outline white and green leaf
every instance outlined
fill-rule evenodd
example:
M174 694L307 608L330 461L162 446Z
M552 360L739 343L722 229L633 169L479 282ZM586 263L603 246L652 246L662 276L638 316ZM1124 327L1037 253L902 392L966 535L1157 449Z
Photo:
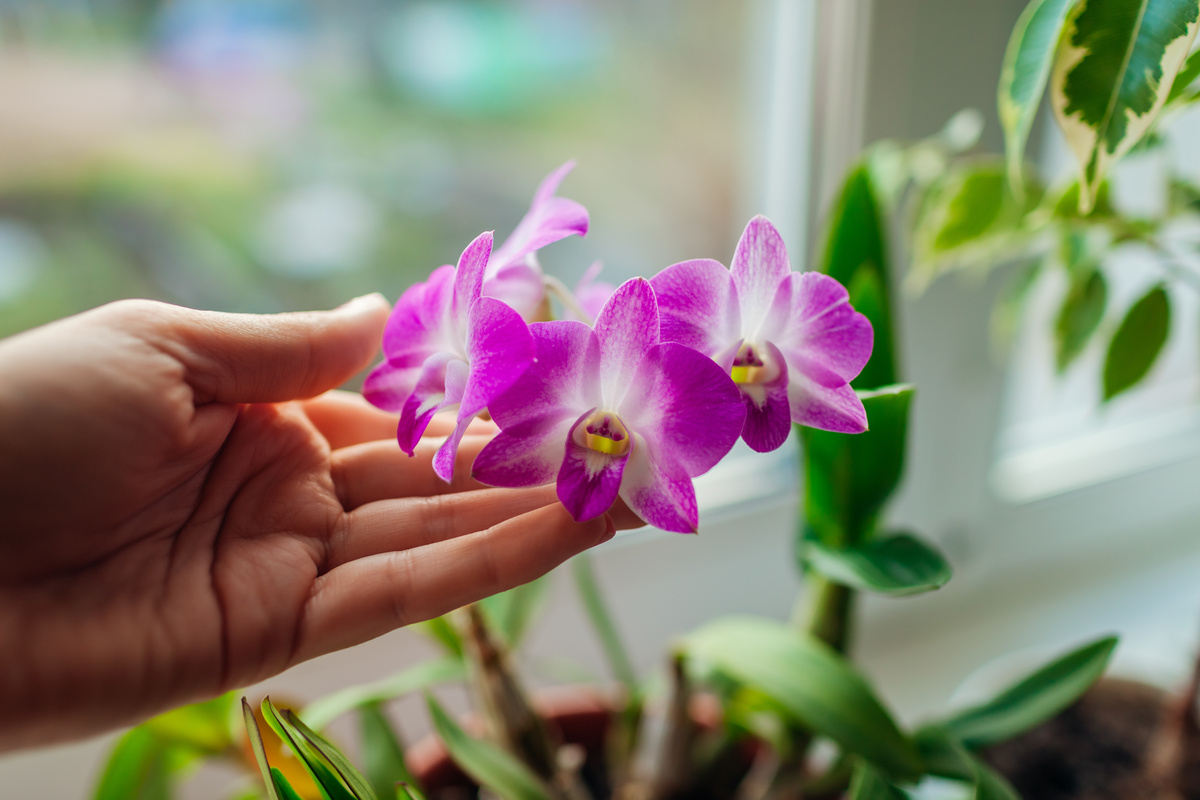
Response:
M1014 190L1021 186L1024 151L1031 127L1047 83L1064 24L1075 0L1032 0L1019 18L1008 44L1002 67L998 95L998 113L1005 134L1008 175Z
M1189 53L1200 22L1200 0L1081 0L1067 20L1050 78L1051 104L1066 139L1079 162L1081 173L1080 212L1089 212L1100 184L1110 167L1148 133L1168 98L1176 76Z

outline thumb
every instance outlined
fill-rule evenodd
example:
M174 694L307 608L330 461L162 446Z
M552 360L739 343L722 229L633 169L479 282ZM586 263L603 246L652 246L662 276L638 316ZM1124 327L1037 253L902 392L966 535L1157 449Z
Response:
M380 293L358 297L331 311L300 312L268 315L192 311L175 332L197 405L208 402L278 402L311 397L338 386L370 363L378 349L390 306Z

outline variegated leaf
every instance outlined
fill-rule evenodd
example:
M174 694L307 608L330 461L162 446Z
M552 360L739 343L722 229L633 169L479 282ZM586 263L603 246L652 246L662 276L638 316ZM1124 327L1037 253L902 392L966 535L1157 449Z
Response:
M1003 63L998 93L998 114L1005 133L1008 173L1010 181L1015 188L1021 185L1024 151L1031 127L1047 83L1065 20L1076 0L1032 0L1019 18L1008 44Z
M1082 0L1068 18L1051 76L1051 101L1056 117L1081 167L1080 211L1090 211L1099 186L1110 166L1130 149L1150 130L1193 43L1200 18L1200 0Z

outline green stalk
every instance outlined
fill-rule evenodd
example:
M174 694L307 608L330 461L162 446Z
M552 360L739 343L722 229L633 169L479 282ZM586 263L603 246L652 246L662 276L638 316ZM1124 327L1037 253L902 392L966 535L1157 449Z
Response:
M614 779L614 786L620 786L625 780L640 740L640 729L644 708L644 699L631 661L597 581L589 556L585 553L575 557L571 563L575 581L588 617L598 637L612 673L622 685L626 694L625 706L617 719L608 747L609 767Z

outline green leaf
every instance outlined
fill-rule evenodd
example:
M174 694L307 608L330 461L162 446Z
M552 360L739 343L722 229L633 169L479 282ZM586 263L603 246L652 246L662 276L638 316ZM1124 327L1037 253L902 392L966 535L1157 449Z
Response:
M277 768L271 767L270 774L273 781L272 789L277 792L281 800L304 800L301 796L291 785L283 773Z
M302 716L310 726L316 729L323 729L334 719L342 714L363 706L381 702L442 683L466 680L468 674L465 662L459 657L447 656L436 660L420 663L395 675L380 681L341 690L314 702L304 709Z
M896 383L897 377L888 253L876 191L867 164L859 164L848 176L832 215L829 225L821 271L833 277L850 290L854 307L867 316L874 330L874 345L870 360L853 383L854 388L871 389ZM870 271L871 277L858 277L862 271Z
M867 763L860 761L855 768L846 800L908 800L908 795L893 785Z
M395 794L396 800L425 800L424 796L413 787L402 783L395 786Z
M1147 133L1168 98L1174 79L1189 54L1200 16L1200 0L1082 0L1069 17L1051 75L1051 103L1060 126L1081 167L1080 210L1085 213L1091 208L1097 189L1109 168Z
M273 773L266 756L264 742L253 709L244 696L241 701L245 727L250 744L260 771L261 776L268 793L268 800L280 800L280 796L273 778Z
M383 798L392 795L397 783L414 784L415 780L408 769L400 740L380 704L363 705L357 712L358 716L365 770L377 796Z
M1023 312L1026 299L1041 273L1043 261L1039 259L1029 261L1018 266L1009 278L993 306L989 326L991 344L995 352L1000 353L1006 352L1016 334Z
M310 748L322 757L327 764L331 766L342 782L348 787L357 800L374 800L374 792L369 782L338 749L318 733L309 727L292 710L284 710L282 720L294 737L298 734Z
M320 791L325 800L360 800L337 777L322 760L313 748L285 721L271 702L268 696L262 700L261 709L264 719L280 738L293 752Z
M1103 397L1107 401L1134 386L1146 376L1166 342L1170 324L1170 309L1169 298L1163 285L1157 285L1131 306L1109 345L1105 361L1103 377Z
M507 752L490 743L470 737L453 720L432 696L426 695L427 702L434 727L454 762L477 782L507 800L550 800L550 792L540 779L527 767Z
M545 576L485 599L480 604L493 629L499 632L509 646L514 649L519 646L532 620L543 606L549 589L549 576Z
M207 754L215 754L223 752L234 744L230 728L231 713L237 700L237 692L230 692L208 701L185 706L158 716L146 722L145 726L165 741L185 745Z
M799 429L803 444L806 524L813 538L831 547L853 546L864 540L874 526L884 504L897 487L903 472L908 413L914 390L911 386L895 386L860 394L871 430L861 434L849 435L803 427Z
M412 624L409 628L425 635L433 641L443 647L447 654L461 659L464 655L464 645L454 626L445 615L421 622Z
M1058 372L1062 373L1082 352L1103 318L1107 300L1107 286L1102 273L1094 268L1079 274L1073 275L1055 323L1056 365Z
M1105 637L1062 656L1006 689L986 703L956 714L939 725L970 748L979 748L1006 740L1045 721L1070 705L1102 675L1117 643L1116 637Z
M1177 74L1172 84L1167 100L1168 104L1175 102L1188 94L1192 83L1200 76L1200 50L1191 54Z
M95 800L168 800L171 796L166 750L168 746L147 727L141 725L131 730L120 738L109 758L94 795Z
M588 617L599 639L606 659L615 678L621 682L632 697L639 694L639 684L632 663L596 578L588 554L584 553L572 559L571 564L576 585Z
M1075 0L1032 0L1019 17L1008 44L1003 62L998 93L998 113L1005 135L1007 170L1013 188L1021 187L1025 147L1035 115L1044 92L1066 17Z
M916 734L915 738L928 774L974 784L973 800L1022 800L1002 776L996 773L977 757L968 752L964 744L944 729L934 726L920 729Z
M851 664L827 646L782 624L771 620L749 617L728 617L712 622L685 638L684 647L690 659L696 659L769 696L785 708L798 722L818 734L828 737L850 752L856 753L894 776L915 777L921 773L921 762L913 743L903 734L865 680L855 672Z
M807 565L823 575L849 587L894 596L904 596L938 589L951 579L952 570L941 554L933 547L908 534L902 534L881 538L873 538L857 546L842 549L832 548L816 540L805 543L804 557Z

